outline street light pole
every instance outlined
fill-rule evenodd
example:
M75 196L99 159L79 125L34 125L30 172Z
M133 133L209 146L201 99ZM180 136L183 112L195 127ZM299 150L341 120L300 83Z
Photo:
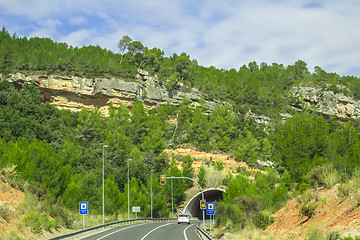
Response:
M103 170L102 183L103 187L102 196L103 197L102 202L103 218L103 225L104 223L104 214L105 216L104 211L104 148L107 148L108 146L109 145L104 145L102 146L103 154Z
M133 160L132 159L128 159L127 164L128 162L127 166L128 164L127 168L128 166L128 176L127 174L128 182L128 221L130 218L130 209L129 194L129 161Z
M151 177L150 175L151 179L151 218L153 218L153 201L152 194L153 196L152 189L152 172L155 170L151 170Z
M171 179L171 201L172 207L171 214L171 218L173 218L173 188L172 177Z

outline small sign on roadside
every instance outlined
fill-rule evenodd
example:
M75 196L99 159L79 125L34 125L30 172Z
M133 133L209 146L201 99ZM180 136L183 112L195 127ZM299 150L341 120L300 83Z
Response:
M207 202L207 209L206 207L207 211L207 215L215 215L215 202Z
M82 215L87 215L88 213L88 202L80 202L79 207L79 213Z
M133 213L140 212L140 206L132 206L132 211Z

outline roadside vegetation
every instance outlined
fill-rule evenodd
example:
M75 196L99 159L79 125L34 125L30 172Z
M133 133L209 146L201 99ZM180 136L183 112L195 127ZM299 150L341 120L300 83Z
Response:
M327 73L317 66L314 73L310 73L305 62L299 60L295 64L286 67L280 64L251 63L236 70L220 70L213 67L207 68L200 66L185 53L168 57L159 49L148 49L139 42L124 38L119 41L120 53L113 53L98 46L76 48L44 38L31 38L11 36L4 27L0 33L0 155L0 169L14 169L11 179L25 193L28 206L24 211L23 226L28 227L36 234L44 230L53 231L61 227L74 228L75 219L73 213L77 213L79 201L88 201L91 213L100 214L102 209L102 161L104 156L105 172L105 212L108 221L119 219L127 212L127 191L129 186L131 206L141 206L139 217L150 217L150 185L152 176L154 198L153 217L166 217L171 215L170 185L160 186L158 182L160 175L189 177L198 179L202 186L226 185L226 192L222 202L218 203L216 223L218 228L224 231L237 231L251 227L263 230L274 221L271 215L285 204L289 199L321 186L330 187L339 183L341 191L345 197L351 194L359 194L354 190L359 184L356 176L360 165L360 120L343 123L337 119L320 116L311 108L299 113L293 111L289 105L299 100L287 97L290 87L297 84L311 84L360 98L360 80L355 77ZM15 86L7 81L7 74L19 72L73 75L85 77L119 77L132 81L138 68L142 68L160 77L160 83L170 91L196 88L210 99L218 99L230 103L216 108L209 116L204 105L193 106L185 97L179 107L167 105L147 111L142 102L135 102L131 111L123 105L117 109L110 105L109 116L103 116L98 110L74 112L57 109L43 99L39 89L33 84ZM202 167L196 176L192 164L194 160L189 156L183 157L180 169L175 160L163 153L165 148L174 148L183 146L195 148L202 151L225 153L254 167L261 168L264 172L249 172L240 168L225 176L221 172L224 166L219 162L211 162L208 167ZM175 205L181 204L185 197L185 193L192 185L182 181L173 181ZM265 127L245 118L245 112L249 110L272 117L272 123ZM0 215L6 222L14 212L1 205ZM314 206L304 203L301 213L310 218ZM273 162L273 168L264 168L257 160ZM286 112L294 116L282 122L280 114ZM171 125L168 120L177 117L177 126ZM130 187L127 182L128 163L130 175Z

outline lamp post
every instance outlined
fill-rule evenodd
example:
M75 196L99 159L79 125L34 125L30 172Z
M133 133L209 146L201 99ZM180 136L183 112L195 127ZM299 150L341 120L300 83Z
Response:
M171 218L173 218L173 188L172 177L171 179L171 202L172 206L171 213Z
M153 201L152 194L153 196L152 189L152 172L155 170L151 170L151 177L150 175L151 179L151 218L153 218L153 206L152 203L153 205Z
M108 146L109 145L104 145L102 146L103 154L103 170L102 183L103 187L102 196L103 197L102 202L103 218L103 225L104 223L104 148L107 148Z
M128 221L130 218L130 209L129 194L129 161L133 160L132 159L128 159L127 163L128 171L128 176L127 174L128 182Z

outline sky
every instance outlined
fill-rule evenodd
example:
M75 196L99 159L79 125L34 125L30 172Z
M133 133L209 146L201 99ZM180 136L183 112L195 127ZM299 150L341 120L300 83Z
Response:
M207 67L213 66L219 69L237 69L253 61L258 63L292 65L299 60L305 61L310 72L314 72L314 67L318 66L327 72L334 72L342 76L350 75L360 77L360 0L192 0L32 0L0 0L0 27L4 26L10 34L16 34L21 37L47 37L57 42L66 42L69 46L80 46L97 45L115 52L119 51L117 44L125 34L135 41L139 41L148 48L156 47L164 51L166 56L170 56L174 53L180 54L185 52L200 65Z

